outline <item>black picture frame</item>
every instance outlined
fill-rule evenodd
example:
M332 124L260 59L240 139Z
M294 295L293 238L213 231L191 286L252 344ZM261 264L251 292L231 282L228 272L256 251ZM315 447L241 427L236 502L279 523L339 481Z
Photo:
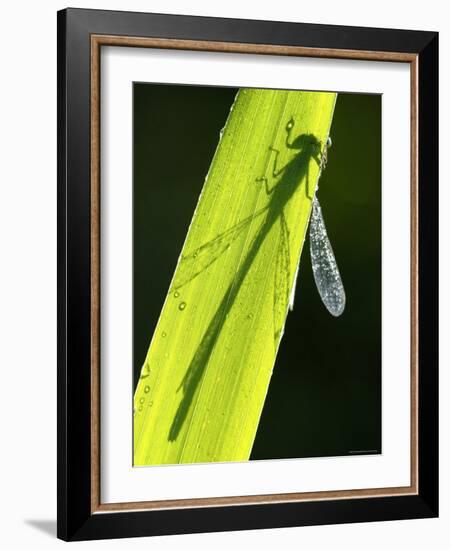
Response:
M429 32L337 26L77 9L58 11L58 365L58 537L64 540L80 540L281 527L437 517L438 513L438 32ZM413 55L417 62L417 118L418 268L417 323L418 345L417 410L418 489L415 495L378 496L374 498L351 498L191 507L146 510L96 511L92 499L92 487L98 481L92 462L92 382L91 363L93 351L91 332L91 51L93 35L181 40L295 47L330 50L332 58L338 50L346 57L358 57L358 52L393 52Z

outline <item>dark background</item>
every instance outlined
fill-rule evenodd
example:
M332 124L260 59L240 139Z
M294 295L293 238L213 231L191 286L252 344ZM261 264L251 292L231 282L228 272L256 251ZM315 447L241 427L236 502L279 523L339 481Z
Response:
M381 452L381 95L339 94L330 135L333 141L327 168L321 177L318 196L347 295L346 309L340 318L334 318L325 309L316 290L310 262L308 237L303 249L294 309L289 313L253 449L250 459L263 459L342 455L361 452ZM133 295L134 381L136 385L202 186L237 89L135 83L134 88L134 282Z

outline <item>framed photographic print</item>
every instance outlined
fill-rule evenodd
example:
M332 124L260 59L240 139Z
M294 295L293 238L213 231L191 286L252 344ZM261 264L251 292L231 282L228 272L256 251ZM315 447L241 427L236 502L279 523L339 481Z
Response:
M69 9L58 12L58 315L58 537L73 540L431 517L438 514L437 365L438 33L89 10Z

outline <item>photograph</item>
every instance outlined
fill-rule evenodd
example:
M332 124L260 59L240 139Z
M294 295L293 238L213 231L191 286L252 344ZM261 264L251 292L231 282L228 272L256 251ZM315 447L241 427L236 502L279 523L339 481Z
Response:
M356 93L182 85L133 82L133 388L133 466L142 466L382 454L381 391L382 310L381 305L382 95Z
M437 279L438 251L438 35L437 31L370 26L256 19L177 14L69 8L58 11L58 115L58 394L58 537L68 541L281 528L438 517L438 290Z
M319 2L159 1L81 0L69 8L62 0L27 1L2 4L2 100L1 223L2 397L2 546L8 550L61 550L61 543L83 542L82 550L216 550L316 549L347 550L442 550L450 539L450 400L445 392L450 383L450 286L450 249L444 235L450 234L450 167L445 161L450 139L445 123L450 113L450 38L441 1L412 7L386 0L370 5L353 0Z

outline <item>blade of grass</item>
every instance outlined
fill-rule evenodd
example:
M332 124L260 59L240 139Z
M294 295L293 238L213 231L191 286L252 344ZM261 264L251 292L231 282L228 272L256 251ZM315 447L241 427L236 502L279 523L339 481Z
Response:
M337 94L331 93L241 89L229 116L203 187L179 261L142 369L134 400L134 465L139 465L248 460L251 451L286 318L291 293L310 215L311 203L319 175L321 157L331 124Z

